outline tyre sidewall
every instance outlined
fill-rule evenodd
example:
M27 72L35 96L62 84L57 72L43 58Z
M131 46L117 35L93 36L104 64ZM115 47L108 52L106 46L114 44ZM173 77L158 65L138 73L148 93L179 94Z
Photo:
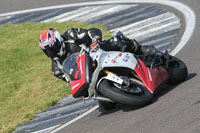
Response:
M177 58L172 56L173 59L174 57L174 59L179 65L179 67L175 68L171 67L170 66L167 70L169 74L168 84L172 84L172 85L181 83L182 82L185 80L186 80L188 73L187 67L184 62Z
M144 87L146 95L144 96L136 96L123 91L119 89L114 86L108 83L112 81L104 80L100 83L99 88L100 93L106 97L110 98L112 100L123 104L130 105L139 106L143 106L149 104L151 101L152 103L153 95L150 91L145 88Z

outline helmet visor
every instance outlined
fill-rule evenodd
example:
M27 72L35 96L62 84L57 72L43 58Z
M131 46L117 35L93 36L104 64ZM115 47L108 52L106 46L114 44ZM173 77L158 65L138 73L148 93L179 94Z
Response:
M61 41L60 48L57 54L57 55L61 57L62 56L66 53L64 53L65 47L65 43L64 45L63 41Z

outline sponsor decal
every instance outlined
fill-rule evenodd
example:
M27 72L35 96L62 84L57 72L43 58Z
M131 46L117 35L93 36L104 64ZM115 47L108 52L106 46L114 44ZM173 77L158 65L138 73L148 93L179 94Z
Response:
M116 63L116 60L114 59L113 58L112 63Z
M79 87L80 83L77 84L72 87L72 90L74 90L78 85Z
M81 59L80 60L80 66L81 74L83 74L83 71Z
M152 81L152 77L149 69L147 69L148 71L148 73L150 81Z
M124 62L128 62L128 61L130 58L130 56L126 55L123 59Z
M119 52L118 57L121 57L123 55L120 53Z
M116 61L118 58L119 57L123 56L122 55L120 52L113 60L112 58L112 63L116 63Z
M69 74L72 75L73 69L74 68L71 68Z

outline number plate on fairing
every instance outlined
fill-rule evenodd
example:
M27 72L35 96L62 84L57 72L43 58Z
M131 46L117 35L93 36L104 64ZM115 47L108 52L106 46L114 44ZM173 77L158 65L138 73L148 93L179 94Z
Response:
M130 53L112 52L114 53L110 52L112 53L110 53L107 55L106 56L104 59L102 67L126 67L132 69L134 69L136 66L138 62L137 61L134 56Z

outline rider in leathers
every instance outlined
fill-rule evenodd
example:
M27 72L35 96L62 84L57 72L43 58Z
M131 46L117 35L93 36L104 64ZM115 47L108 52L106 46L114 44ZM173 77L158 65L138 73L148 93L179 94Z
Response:
M141 54L145 51L148 51L148 48L144 48L139 45L136 40L131 40L124 36L122 33L115 36L108 40L106 40L102 41L102 34L100 29L94 28L87 29L75 28L71 28L69 29L61 35L60 34L59 32L51 28L49 28L41 33L39 40L39 44L41 48L46 55L52 59L52 71L54 76L67 82L69 81L65 78L64 79L64 75L62 71L62 64L64 60L72 54L76 52L79 52L81 49L80 45L85 45L86 47L90 47L93 42L100 42L100 48L107 51L117 51L130 52L136 54Z

